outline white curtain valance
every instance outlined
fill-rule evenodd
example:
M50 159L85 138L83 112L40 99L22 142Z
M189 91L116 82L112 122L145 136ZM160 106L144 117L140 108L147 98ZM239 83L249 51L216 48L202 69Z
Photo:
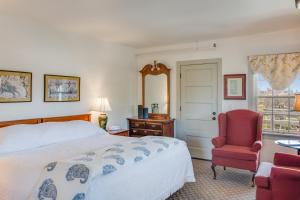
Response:
M295 79L300 71L300 53L288 53L286 54L261 55L257 56L249 56L249 64L251 69L256 73L262 74L262 75L269 83L273 89L278 90L283 90L289 87Z

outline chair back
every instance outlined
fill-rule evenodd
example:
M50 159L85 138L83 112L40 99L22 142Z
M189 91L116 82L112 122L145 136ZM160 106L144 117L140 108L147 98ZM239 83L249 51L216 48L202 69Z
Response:
M260 125L261 127L261 122L258 121L263 119L259 117L260 115L259 113L249 110L244 110L240 109L242 110L236 110L230 111L226 113L226 128L227 126L226 135L226 143L230 145L245 146L251 147L253 144L257 139L262 137L257 137L257 134L262 134L257 130L259 130L258 126Z

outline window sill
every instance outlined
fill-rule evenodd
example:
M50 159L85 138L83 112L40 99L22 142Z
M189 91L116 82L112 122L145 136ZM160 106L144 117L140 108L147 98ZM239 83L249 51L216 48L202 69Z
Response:
M285 134L273 132L263 132L263 135L266 136L274 138L275 137L279 139L281 138L294 139L299 139L300 137L300 135L292 134Z

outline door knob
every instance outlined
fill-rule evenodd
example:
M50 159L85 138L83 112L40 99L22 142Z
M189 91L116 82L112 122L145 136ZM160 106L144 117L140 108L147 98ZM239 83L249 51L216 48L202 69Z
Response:
M212 120L216 120L216 117L213 117Z
M216 112L211 113L214 115L216 115Z

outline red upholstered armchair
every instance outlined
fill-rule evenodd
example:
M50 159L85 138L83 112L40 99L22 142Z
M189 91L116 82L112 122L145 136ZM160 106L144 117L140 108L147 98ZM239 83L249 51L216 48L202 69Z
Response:
M226 113L222 113L218 116L219 128L219 136L211 140L214 146L212 150L212 168L214 175L214 179L216 179L216 173L215 168L217 165L227 167L229 167L247 170L254 172L252 180L254 185L254 176L257 170L259 164L260 152L262 145L262 120L263 118L261 114L248 110L234 110Z
M300 200L300 156L278 153L276 153L274 157L274 165L271 163L261 163L261 164L255 177L255 182L257 186L256 195L256 200Z

